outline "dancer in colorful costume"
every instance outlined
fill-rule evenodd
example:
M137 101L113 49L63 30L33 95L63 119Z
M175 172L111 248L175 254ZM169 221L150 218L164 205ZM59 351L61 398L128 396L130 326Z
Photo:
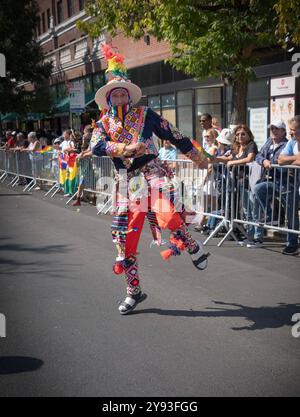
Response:
M103 111L102 116L93 132L94 140L97 142L93 149L93 155L111 157L117 171L117 178L115 202L115 214L112 225L112 234L118 253L113 269L116 274L125 274L127 283L127 294L124 301L119 306L119 312L123 315L130 313L147 296L141 290L137 259L137 248L146 214L155 240L155 233L160 239L160 228L171 230L169 249L160 253L165 261L172 256L180 255L182 251L187 250L196 268L202 270L207 267L207 258L202 243L194 240L190 233L184 220L185 213L183 207L178 208L178 201L175 188L167 165L158 159L158 150L154 144L153 134L164 140L168 140L199 167L207 168L207 157L201 149L194 146L190 139L184 136L166 120L162 118L150 108L141 106L133 107L142 97L141 89L127 78L127 72L123 62L124 57L114 52L109 45L103 45L104 55L108 62L108 82L96 92L95 101Z

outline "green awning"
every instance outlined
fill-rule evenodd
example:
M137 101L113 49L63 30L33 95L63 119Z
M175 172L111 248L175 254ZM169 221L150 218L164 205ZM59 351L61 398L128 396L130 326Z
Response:
M56 103L54 107L54 112L57 113L68 113L70 110L70 104L69 97L64 97L66 98L63 98Z
M31 121L41 120L41 119L45 118L45 115L40 113L29 113L25 116L27 117L23 117L22 120Z
M8 113L4 115L1 114L1 121L4 122L16 121L18 117L18 114L13 112L12 113Z
M89 92L85 94L85 105L86 107L90 104L94 102L96 92L92 91L93 92Z

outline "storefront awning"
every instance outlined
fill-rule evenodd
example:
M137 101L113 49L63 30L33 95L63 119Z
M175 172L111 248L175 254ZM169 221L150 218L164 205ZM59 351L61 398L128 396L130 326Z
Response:
M18 117L18 114L13 112L12 113L8 113L4 115L2 113L1 116L1 121L4 122L16 121Z
M86 107L93 103L94 101L96 92L89 92L85 94L85 105Z
M65 113L69 112L70 108L70 102L69 97L64 97L66 98L63 98L54 105L55 113L61 114L59 113Z

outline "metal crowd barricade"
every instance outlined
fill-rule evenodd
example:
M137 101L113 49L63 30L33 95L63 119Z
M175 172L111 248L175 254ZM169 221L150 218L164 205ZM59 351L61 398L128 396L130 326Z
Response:
M112 203L114 183L114 166L111 159L108 157L99 157L93 156L79 160L78 178L79 184L82 185L84 190L98 195L97 202L98 215L99 213L107 214L112 207ZM76 194L74 194L68 201L67 203L71 201Z
M234 165L229 168L222 164L210 164L207 170L198 169L190 160L167 161L174 174L173 180L181 194L180 197L188 212L191 208L200 216L206 216L213 220L214 225L213 230L204 243L205 244L218 233L222 227L227 232L217 246L221 246L230 234L237 241L234 231L238 229L247 236L259 229L268 229L300 235L299 226L299 199L300 167L275 165L269 170L264 170L254 162L246 165ZM0 150L0 181L4 181L9 176L13 177L9 184L15 186L21 176L31 180L22 191L31 190L38 180L54 184L47 194L56 188L55 194L59 189L59 172L58 161L54 158L52 153L45 153L19 152ZM95 156L79 160L78 178L85 191L97 194L97 203L98 213L108 214L113 204L115 169L110 157L100 157Z
M294 166L285 166L273 165L271 170L262 170L262 175L253 179L254 174L251 170L252 166L235 166L231 173L234 191L231 196L231 224L244 226L248 235L252 236L263 231L258 228L265 229L276 230L281 232L288 233L300 234L299 227L299 191L300 167Z
M229 203L226 193L226 189L228 189L227 178L227 170L225 164L210 164L208 169L203 169L197 168L193 162L189 160L178 160L174 161L166 161L173 170L176 178L181 182L181 190L182 200L187 210L191 209L199 215L194 217L194 221L201 222L203 218L208 217L214 226L213 231L203 244L206 244L223 228L229 233L231 233L230 224L228 217ZM225 239L228 238L226 234Z
M9 185L13 185L18 179L18 163L17 156L15 152L11 150L4 150L5 156L4 158L5 162L5 175L0 176L2 181L3 181L9 176L11 176Z
M18 169L19 167L18 173L19 177L21 177L26 178L30 180L23 190L24 191L29 191L36 185L36 181L34 169L33 154L32 152L19 152L17 153L18 163Z
M6 158L6 153L4 149L0 149L0 181L5 181L3 180L7 177L7 173L6 171L7 167Z
M37 180L43 181L54 185L50 189L46 194L51 193L52 189L56 187L59 182L59 166L58 159L56 154L52 152L45 153L36 153L33 156L33 163L35 178Z

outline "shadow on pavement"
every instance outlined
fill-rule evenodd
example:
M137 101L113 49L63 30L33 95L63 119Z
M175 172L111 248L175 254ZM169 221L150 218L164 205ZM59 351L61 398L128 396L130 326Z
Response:
M214 301L216 306L206 308L213 311L176 310L164 310L155 308L151 309L138 310L131 313L132 315L143 314L156 314L160 315L184 317L221 318L227 317L230 318L243 318L250 322L249 326L237 327L231 328L234 330L261 330L271 328L280 328L287 325L293 326L291 319L294 313L300 312L300 303L292 304L279 303L277 306L269 307L268 306L256 307L245 306L241 304L233 303L227 303L219 301ZM219 305L224 306L220 308L216 307ZM235 309L229 308L231 307L238 307Z
M30 357L14 356L9 356L5 357L0 357L0 375L11 374L36 371L43 365L43 361L35 358Z
M69 252L73 249L67 246L70 246L68 245L52 245L36 247L20 244L6 244L0 246L0 251L19 251L24 252L45 253L49 254L54 253L64 253Z
M29 193L18 193L6 194L0 193L0 197L10 197L14 196L12 197L17 196L30 196L33 194Z

